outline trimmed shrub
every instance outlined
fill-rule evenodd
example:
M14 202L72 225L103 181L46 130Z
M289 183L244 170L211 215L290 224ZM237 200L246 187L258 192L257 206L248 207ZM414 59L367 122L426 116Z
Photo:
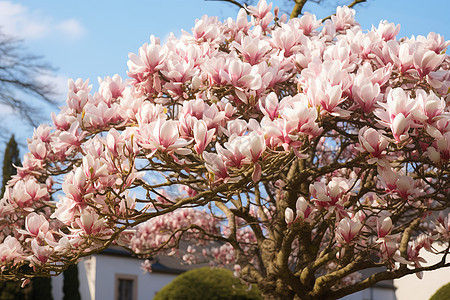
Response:
M243 284L239 278L234 277L232 271L225 269L203 267L205 268L194 269L180 275L162 289L155 295L154 300L175 300L179 299L188 300L202 300L206 299L213 300L257 300L262 299L260 291L254 286L249 287Z
M450 282L444 285L436 291L430 299L431 300L450 300Z

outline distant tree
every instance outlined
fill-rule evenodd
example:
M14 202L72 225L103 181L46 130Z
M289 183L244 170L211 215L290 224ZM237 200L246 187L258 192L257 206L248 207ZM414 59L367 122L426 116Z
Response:
M51 278L49 277L37 277L32 279L32 295L31 300L53 300Z
M81 296L79 292L78 264L75 264L70 266L69 265L68 269L63 272L63 291L64 297L63 295L63 300L80 300Z
M2 180L1 195L5 194L4 193L7 182L11 177L13 175L17 174L17 170L14 166L21 166L20 157L18 146L13 134L6 146L4 156L3 165Z
M155 295L154 300L175 300L179 299L188 300L200 300L204 299L217 300L256 300L263 299L260 292L254 285L250 288L242 283L239 278L233 276L232 270L205 267L204 268L194 269L180 275L162 289Z
M18 39L5 34L0 31L0 105L6 105L22 116L26 120L36 127L37 116L36 111L30 101L26 101L24 95L32 96L36 99L41 100L47 103L54 103L53 96L55 95L54 88L51 83L46 83L42 81L42 76L47 75L53 70L47 63L43 62L42 57L31 53L27 52L22 42Z

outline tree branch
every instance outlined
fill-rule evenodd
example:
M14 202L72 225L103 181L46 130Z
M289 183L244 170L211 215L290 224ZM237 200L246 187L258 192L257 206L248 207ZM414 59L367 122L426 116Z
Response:
M295 0L295 5L291 13L290 18L292 19L297 17L302 14L302 10L307 1L308 0Z
M245 6L234 0L204 0L207 1L224 2L227 2L237 6L242 9L245 9Z

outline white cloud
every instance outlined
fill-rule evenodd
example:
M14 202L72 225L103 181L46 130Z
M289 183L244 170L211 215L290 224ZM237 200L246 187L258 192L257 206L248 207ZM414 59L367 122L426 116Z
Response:
M74 38L78 38L82 36L83 35L85 31L83 27L79 21L75 19L71 19L60 22L57 27L60 32L64 34L67 34Z
M55 35L56 33L60 37L72 40L79 38L83 35L85 31L81 23L74 18L65 20L56 20L50 16L46 16L40 11L33 11L23 5L13 3L9 1L0 1L0 28L4 33L26 39L39 39Z

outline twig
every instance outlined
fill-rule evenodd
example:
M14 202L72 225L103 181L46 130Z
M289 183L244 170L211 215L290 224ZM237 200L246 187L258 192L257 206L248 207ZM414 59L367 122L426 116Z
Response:
M228 2L237 6L240 8L241 8L245 9L244 5L243 5L236 1L232 0L204 0L207 1L211 1L224 2Z

